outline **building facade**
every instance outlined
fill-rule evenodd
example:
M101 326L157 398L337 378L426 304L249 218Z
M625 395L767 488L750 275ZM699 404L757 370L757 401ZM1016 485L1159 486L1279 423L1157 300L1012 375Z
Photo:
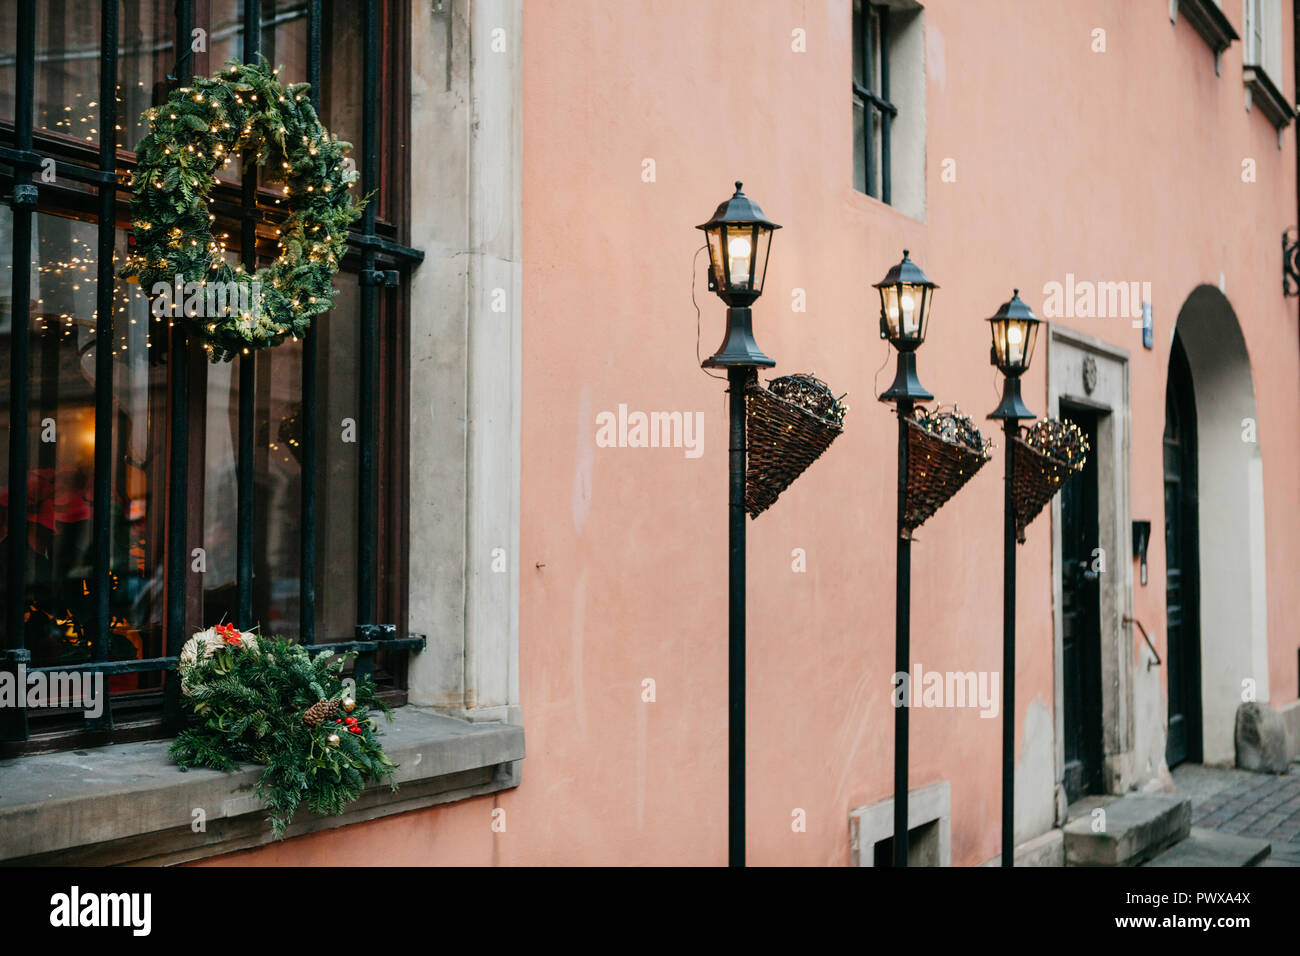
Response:
M112 728L75 702L6 718L0 850L6 860L232 864L721 864L727 857L727 394L698 364L722 331L695 228L738 181L778 224L754 332L780 373L812 371L851 403L843 436L748 529L748 858L752 864L868 865L892 831L896 420L876 398L890 375L874 283L907 250L940 287L918 364L921 382L1002 444L986 414L999 398L985 321L1015 288L1044 322L1023 394L1033 412L1072 420L1091 436L1089 465L1030 527L1018 555L1017 712L1001 714L1001 461L990 463L918 531L912 550L912 678L972 687L971 700L921 699L911 714L910 781L919 860L977 866L998 854L1001 722L1014 721L1017 845L1059 829L1080 796L1168 789L1177 763L1232 764L1239 705L1265 702L1300 748L1296 567L1300 554L1300 331L1283 275L1298 217L1293 12L1290 0L863 2L732 4L480 0L108 3L98 17L42 0L28 51L16 2L2 32L0 258L30 297L9 296L2 332L10 361L25 317L26 372L6 381L10 435L21 416L28 480L29 544L6 538L7 664L110 670ZM258 52L314 86L323 122L355 145L361 193L373 197L335 280L340 297L308 339L217 365L151 317L146 297L102 264L130 249L129 193L98 174L130 173L139 115L165 86ZM343 818L300 818L288 840L272 843L245 775L177 771L167 763L168 663L185 635L224 618L321 644L353 641L399 711L387 737L401 788L369 792ZM219 183L214 214L246 264L274 258L275 184L255 189ZM671 440L645 443L602 424L660 411L683 426ZM116 83L117 150L100 146L104 91ZM105 405L112 452L95 464L97 401ZM115 71L102 67L109 7L117 9ZM93 504L118 501L99 550ZM79 440L41 441L46 421Z

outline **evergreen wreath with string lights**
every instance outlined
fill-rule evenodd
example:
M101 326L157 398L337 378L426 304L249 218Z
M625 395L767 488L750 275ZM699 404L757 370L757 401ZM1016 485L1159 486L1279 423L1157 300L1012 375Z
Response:
M358 174L344 163L351 146L323 128L307 94L309 83L282 84L263 56L257 63L229 62L228 69L210 78L200 77L173 91L167 102L144 111L151 132L138 143L131 212L136 251L127 257L122 276L137 279L148 294L161 282L170 288L184 280L183 301L173 301L176 317L186 322L215 362L305 335L314 316L331 309L335 292L332 282L346 247L349 226L359 217L364 203L348 191ZM218 170L237 160L246 149L253 152L264 178L280 188L288 217L277 230L280 254L274 262L253 274L226 261L226 243L212 235L211 193ZM217 299L208 288L241 293Z

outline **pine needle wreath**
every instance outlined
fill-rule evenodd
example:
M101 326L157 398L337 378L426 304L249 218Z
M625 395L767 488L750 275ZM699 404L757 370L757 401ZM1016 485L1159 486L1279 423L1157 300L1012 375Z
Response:
M352 147L322 127L302 82L284 87L263 56L254 64L231 60L227 71L176 89L167 102L144 112L151 131L137 144L137 167L132 178L132 225L137 250L127 258L121 276L138 279L145 291L154 296L154 315L159 315L159 298L169 301L168 313L189 324L214 362L304 335L313 317L331 308L335 293L332 281L345 250L350 224L359 217L363 203L348 192L358 173L345 167L345 153ZM212 234L211 194L218 169L238 160L249 149L263 171L262 182L279 186L288 217L278 230L280 256L253 276L226 260L226 243Z
M180 667L187 694L183 699L194 721L171 743L170 754L183 771L198 765L224 771L236 770L246 762L265 766L255 789L268 808L273 835L282 839L300 805L324 815L340 815L362 792L368 782L390 780L396 768L376 739L377 722L369 715L372 708L391 718L390 708L377 698L375 685L368 676L357 682L354 697L346 700L342 677L347 655L336 656L326 649L314 654L276 637L235 643L228 639L210 655L191 655Z

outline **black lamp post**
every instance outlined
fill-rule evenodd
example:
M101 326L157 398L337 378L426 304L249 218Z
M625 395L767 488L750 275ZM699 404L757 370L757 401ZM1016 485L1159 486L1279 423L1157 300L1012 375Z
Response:
M994 316L989 319L992 336L991 361L1005 376L1001 403L988 417L1003 420L1005 438L1003 636L1002 833L1001 866L1014 866L1014 742L1016 533L1013 488L1015 444L1019 421L1036 417L1021 400L1020 378L1029 367L1036 339L1039 322L1015 289L1011 300L1002 304Z
M729 803L728 845L730 866L745 866L745 556L746 387L757 377L757 367L773 367L776 362L759 349L752 333L751 303L761 295L773 231L781 227L767 219L758 205L744 195L737 180L735 195L718 206L711 220L697 227L705 232L710 258L710 287L727 305L727 333L717 352L701 364L705 368L727 368L730 397L729 485L729 648L728 660L729 704L728 773Z
M921 386L916 373L916 349L924 342L934 290L939 287L930 281L904 250L902 261L890 269L884 279L876 284L881 300L880 336L889 340L898 352L897 372L893 384L879 396L880 401L895 403L898 422L898 477L896 584L896 673L910 673L910 535L904 529L908 473L908 420L916 402L932 400L933 396ZM895 715L894 752L894 865L900 867L908 866L908 696L905 692Z

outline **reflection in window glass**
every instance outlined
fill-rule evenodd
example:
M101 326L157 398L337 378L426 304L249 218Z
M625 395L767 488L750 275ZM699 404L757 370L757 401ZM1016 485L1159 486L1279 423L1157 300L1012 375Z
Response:
M33 216L29 386L29 453L27 531L26 643L35 667L88 662L94 653L93 539L95 420L96 224L54 216ZM136 287L121 282L114 306L117 320L113 345L113 445L110 493L110 660L158 656L161 603L161 509L163 444L149 412L161 394L163 378L151 365L147 305ZM146 686L151 674L111 677L110 688L120 692ZM6 206L0 219L0 256L11 257L11 217ZM0 367L8 372L10 335L0 340ZM8 442L0 450L0 480L8 480ZM3 300L3 331L11 329L12 309L8 296ZM4 288L12 289L12 261L2 261ZM6 374L2 396L7 429L9 385ZM7 540L7 511L0 517ZM3 504L7 509L9 488L4 487ZM7 564L7 548L0 561Z
M120 4L119 13L118 127L118 147L133 151L140 140L149 132L147 124L142 119L143 112L165 96L167 75L176 69L174 4L168 0L129 0Z
M66 135L87 143L98 144L100 48L100 6L74 0L48 0L38 5L36 21L35 123L36 129Z
M208 366L203 545L208 559L204 579L204 620L234 620L242 627L260 626L264 634L299 635L300 510L302 429L301 382L302 342L291 340L256 355L255 381L253 622L237 621L237 463L240 360ZM320 354L318 373L316 640L351 639L355 617L357 450L354 426L346 432L344 422L358 420L357 366L359 294L355 274L342 273L334 280L338 291L335 308L317 319Z

